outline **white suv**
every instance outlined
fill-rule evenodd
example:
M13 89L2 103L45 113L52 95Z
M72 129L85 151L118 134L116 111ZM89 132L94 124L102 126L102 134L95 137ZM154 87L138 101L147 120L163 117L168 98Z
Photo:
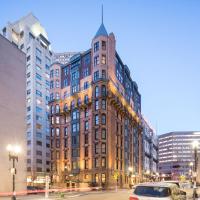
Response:
M158 182L156 183L146 183L140 184L136 186L134 191L133 192L130 196L129 200L186 200L186 196L185 193L180 190L177 185L169 183L166 183Z

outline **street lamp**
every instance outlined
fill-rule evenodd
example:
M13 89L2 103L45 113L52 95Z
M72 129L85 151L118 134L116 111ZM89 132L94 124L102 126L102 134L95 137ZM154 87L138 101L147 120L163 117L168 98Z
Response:
M196 184L197 170L197 155L198 145L198 141L196 140L194 140L192 144L194 151L194 168L193 166L194 173L194 177L193 175L194 179L193 192L193 198L195 199L197 197L196 188Z
M9 144L6 149L7 149L7 150L9 153L9 161L13 160L12 161L12 169L11 167L12 181L13 183L12 184L13 196L11 198L12 200L16 200L15 184L15 176L17 172L15 166L15 159L18 163L18 155L21 151L21 147L17 145L13 146L14 145Z
M130 180L131 178L129 185L130 183L129 187L131 188L130 184L131 185L132 185L132 181L133 175L132 177L133 173L133 167L129 166L128 168L129 174Z

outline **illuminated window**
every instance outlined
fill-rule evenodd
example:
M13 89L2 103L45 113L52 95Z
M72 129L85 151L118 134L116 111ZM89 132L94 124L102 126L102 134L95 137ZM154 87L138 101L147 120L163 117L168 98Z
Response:
M60 134L60 129L58 128L56 128L56 136L59 136Z
M97 85L95 88L95 97L98 97L99 95L99 87Z
M101 62L102 64L106 64L106 55L102 55L102 59Z

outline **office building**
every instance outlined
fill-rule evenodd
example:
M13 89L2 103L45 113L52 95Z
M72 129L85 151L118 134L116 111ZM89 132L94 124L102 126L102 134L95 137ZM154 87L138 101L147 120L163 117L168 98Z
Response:
M71 184L80 187L84 185L97 186L112 187L117 184L121 187L128 187L130 182L130 176L129 167L133 169L132 173L138 173L137 182L142 178L142 129L140 120L141 112L141 98L137 85L131 77L128 66L124 64L116 50L116 41L113 33L108 34L103 22L92 40L91 48L84 52L77 54L70 58L69 63L62 65L58 63L54 63L51 67L50 74L50 103L51 143L51 180L54 185L67 185Z
M37 18L32 14L28 14L27 16L23 17L17 21L12 23L9 22L3 29L3 35L17 47L23 51L26 55L26 133L24 133L27 138L27 173L28 171L27 181L31 184L44 183L44 179L45 175L49 173L50 169L50 143L49 130L48 113L49 89L50 85L49 80L49 68L51 64L51 60L52 54L50 50L50 43L47 34L45 30L42 26Z
M181 132L172 132L160 135L159 138L158 142L159 146L159 172L161 177L167 179L174 179L176 180L181 178L184 179L190 179L191 175L191 171L193 171L194 157L193 141L197 141L200 142L200 132L198 131L183 131ZM200 150L198 147L198 152L199 154Z
M25 102L26 92L26 87L25 89L26 82L25 78L26 70L26 58L25 54L9 41L0 34L0 89L1 93L0 104L0 155L0 196L6 192L12 192L12 175L11 173L12 163L9 159L9 152L7 151L7 147L9 144L13 146L17 145L21 147L21 151L18 156L18 162L16 162L16 167L17 171L16 178L16 191L24 191L26 188L26 140L25 131L26 125L25 116L26 100Z

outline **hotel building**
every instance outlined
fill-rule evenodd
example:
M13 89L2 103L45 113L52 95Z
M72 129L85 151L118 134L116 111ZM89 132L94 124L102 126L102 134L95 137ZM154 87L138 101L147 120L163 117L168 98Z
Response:
M186 132L172 132L160 135L158 140L159 148L159 172L162 177L165 177L169 179L178 179L182 176L183 176L187 179L191 177L192 166L191 163L195 164L194 163L194 150L192 145L193 141L197 141L200 142L200 132L196 131L188 131ZM198 152L199 153L200 151L200 147L199 145Z
M48 115L49 109L48 107L50 82L49 81L51 60L52 54L50 50L50 43L47 34L45 30L42 26L37 18L32 14L28 14L27 16L23 17L17 21L12 23L9 22L3 29L3 35L17 47L23 51L26 55L26 71L23 76L26 76L26 132L23 133L27 138L27 169L28 175L27 179L28 183L44 183L44 178L46 174L50 172L50 141L49 128Z
M116 41L113 33L108 34L103 24L103 22L92 40L91 48L83 53L79 53L70 58L68 64L61 64L57 62L52 65L50 71L50 101L49 105L50 109L51 143L51 180L54 185L67 185L72 184L76 186L89 185L111 187L117 184L122 187L128 186L130 182L130 175L129 168L133 167L133 172L138 174L138 182L141 178L142 174L142 128L140 118L141 114L141 97L137 85L131 78L129 68L122 61L116 50Z

